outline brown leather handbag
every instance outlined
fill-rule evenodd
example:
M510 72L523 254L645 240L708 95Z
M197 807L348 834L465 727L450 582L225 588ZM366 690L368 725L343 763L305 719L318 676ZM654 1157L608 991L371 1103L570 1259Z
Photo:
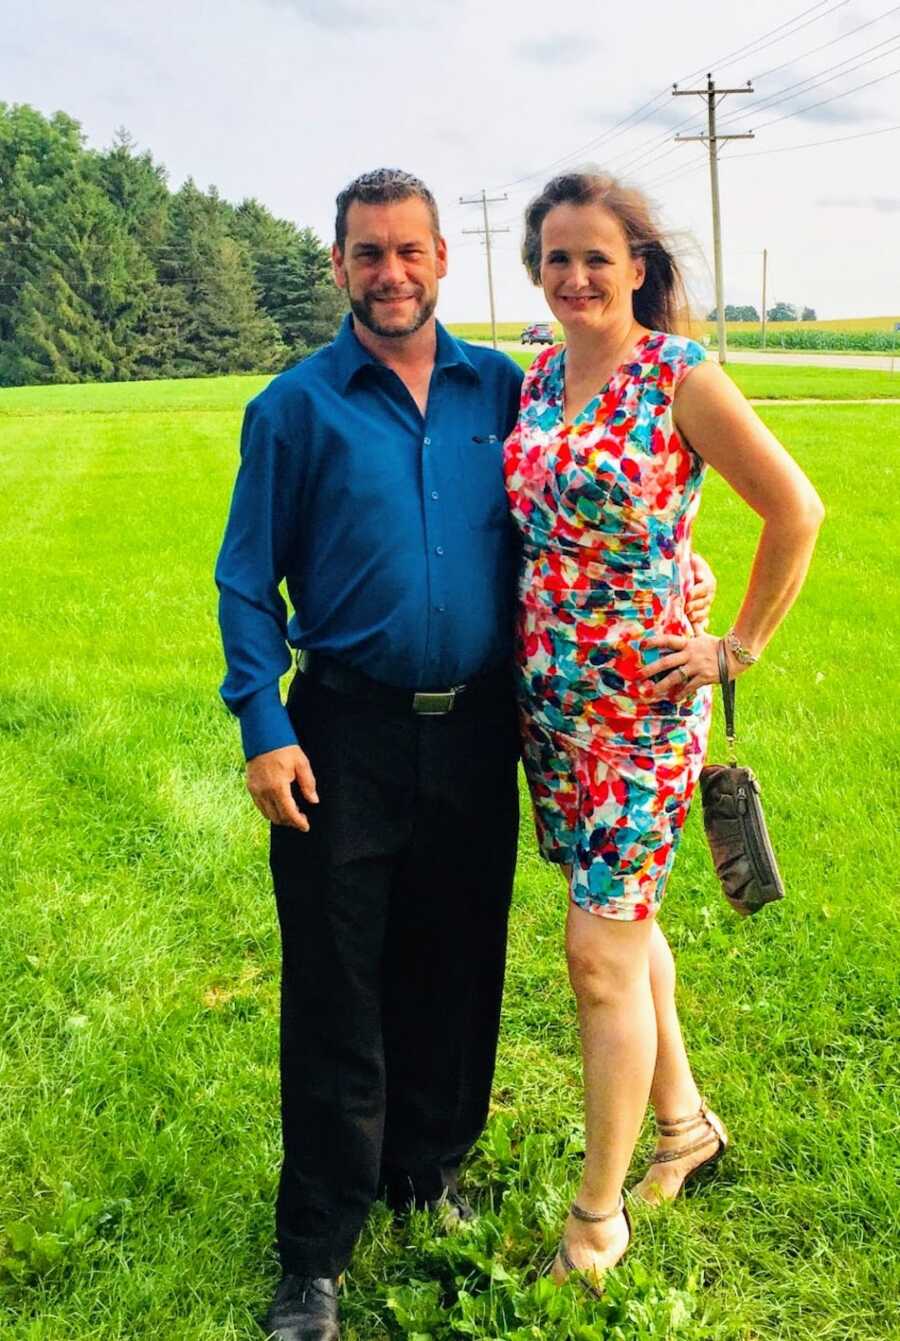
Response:
M759 785L751 769L738 766L736 761L734 716L735 686L729 675L723 640L718 645L718 666L724 706L726 737L729 748L729 763L708 765L701 770L700 779L704 824L716 871L727 902L742 916L757 913L765 904L784 898L784 888L764 818Z

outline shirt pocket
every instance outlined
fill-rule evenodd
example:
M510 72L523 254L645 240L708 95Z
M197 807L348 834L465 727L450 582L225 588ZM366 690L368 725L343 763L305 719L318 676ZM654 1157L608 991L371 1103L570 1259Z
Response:
M469 527L477 530L509 525L510 517L502 466L503 440L495 434L485 434L459 440L457 449L460 488L465 518Z

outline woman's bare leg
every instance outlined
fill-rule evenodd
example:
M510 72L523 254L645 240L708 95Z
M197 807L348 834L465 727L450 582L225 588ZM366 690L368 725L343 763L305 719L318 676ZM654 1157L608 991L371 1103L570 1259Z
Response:
M570 978L577 1000L584 1070L586 1133L586 1158L577 1201L584 1209L602 1214L616 1208L646 1109L657 1055L656 1020L650 982L649 955L653 923L649 921L626 922L595 916L570 903L567 923L566 944ZM614 1264L628 1245L628 1229L621 1214L594 1225L569 1216L564 1233L569 1256L578 1268L601 1270ZM554 1274L559 1278L565 1274L558 1258Z
M699 1110L700 1096L690 1066L683 1039L675 1001L676 970L671 950L659 924L654 921L649 954L651 987L657 1023L657 1056L651 1091L651 1102L657 1115L670 1118L682 1116Z
M676 974L673 956L661 928L654 922L649 949L650 978L657 1028L657 1054L650 1096L657 1119L669 1120L684 1117L699 1112L701 1099L686 1052L675 1003ZM676 1195L686 1175L714 1152L717 1139L710 1130L708 1145L681 1160L654 1164L634 1190L642 1199L656 1203ZM701 1127L684 1136L658 1136L657 1149L664 1150L694 1144L704 1136Z

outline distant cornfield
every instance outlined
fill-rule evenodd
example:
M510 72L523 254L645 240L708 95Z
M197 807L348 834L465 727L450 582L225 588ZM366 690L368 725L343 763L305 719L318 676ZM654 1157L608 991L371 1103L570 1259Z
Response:
M784 323L767 326L766 347L772 349L781 348L799 350L884 352L891 352L895 336L892 330L818 328ZM727 333L728 346L732 348L758 349L762 347L762 336L759 326L744 327L731 325ZM715 347L717 343L715 327L709 333L710 345Z

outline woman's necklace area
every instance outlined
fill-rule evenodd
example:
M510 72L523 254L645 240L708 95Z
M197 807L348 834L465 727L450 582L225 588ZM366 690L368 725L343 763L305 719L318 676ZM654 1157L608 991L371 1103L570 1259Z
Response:
M614 375L622 365L625 354L630 352L642 337L639 333L642 329L637 323L633 323L627 335L615 349L611 357L606 357L600 362L588 367L573 379L571 372L569 347L563 350L563 400L565 423L570 424L580 417L589 404L607 389Z

